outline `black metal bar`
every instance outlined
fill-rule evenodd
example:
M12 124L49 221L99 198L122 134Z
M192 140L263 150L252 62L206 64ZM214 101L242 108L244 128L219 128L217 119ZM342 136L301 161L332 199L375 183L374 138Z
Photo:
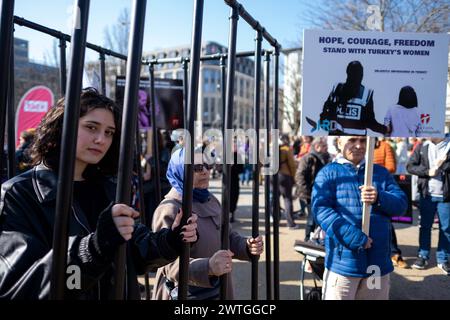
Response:
M3 146L4 142L6 116L8 105L9 86L10 78L10 67L11 53L13 46L13 23L14 1L2 0L0 4L1 5L0 10L0 63L0 137L1 153L3 154L4 150ZM0 168L3 168L2 159L3 157L0 157Z
M188 57L178 57L174 58L164 58L156 59L156 58L148 60L143 60L144 65L145 64L159 64L178 63L182 63L184 59L190 62L190 60ZM219 53L215 54L207 55L200 57L200 61L208 61L219 60L222 58L228 59L228 54L226 53ZM236 57L240 58L247 57L251 57L255 55L254 51L242 51L244 52L240 52L236 53ZM272 53L272 51L268 50L262 50L260 55L265 55L266 51Z
M185 145L184 185L183 186L183 215L181 225L185 225L188 219L191 215L192 207L193 179L194 147L195 147L194 124L197 114L198 92L201 48L204 0L194 0L193 28L192 35L191 58L188 106L187 115L188 119L187 124L190 137L184 137ZM179 261L179 300L187 300L188 278L188 273L190 253L190 244L183 244L183 246Z
M190 59L186 57L178 57L174 58L160 58L144 59L143 62L145 64L155 64L153 65L159 64L178 63L182 64L184 60L190 61Z
M287 48L279 51L282 53L286 55L293 52L300 52L304 49L301 47L293 47L291 48Z
M273 183L273 231L274 263L274 300L280 300L280 292L279 285L280 283L279 276L279 227L280 209L279 198L280 196L279 191L278 172L274 173L272 181ZM278 115L279 111L278 104L278 97L279 75L279 53L280 47L276 45L274 56L274 81L273 104L273 129L278 131L278 123L279 119Z
M226 100L226 57L222 56L219 63L221 72L221 92L222 112L222 139L223 139L225 131L225 120Z
M37 31L41 32L59 39L63 39L67 41L70 41L70 35L66 34L63 33L54 29L49 28L33 22L17 16L14 16L14 23Z
M69 80L67 84L65 99L65 107L63 123L59 172L58 174L56 206L55 211L55 221L53 239L53 256L52 265L50 298L60 300L64 298L65 284L68 232L68 222L71 208L75 158L80 107L80 97L82 82L85 52L90 0L77 0L76 5L77 10L74 15L73 43L71 47L71 60L69 72Z
M143 40L146 8L147 0L133 0L131 27L129 39L126 80L124 96L124 103L122 123L122 131L120 145L120 152L118 178L116 194L116 203L122 203L130 206L131 198L131 176L134 144L130 143L135 135L137 120L137 100L139 87ZM124 292L126 265L126 244L122 244L118 250L115 260L116 271L115 274L116 284L114 290L114 295L115 299L120 300L125 299Z
M223 156L222 185L222 213L221 236L221 248L224 250L228 250L230 246L229 241L229 218L230 210L231 164L234 160L233 154L228 152L228 148L233 145L233 137L229 137L228 138L227 132L232 129L233 115L234 91L234 75L235 75L237 31L239 15L238 8L231 8L230 13L230 29L229 34L228 61L226 85L226 97L224 125L224 129L225 135L223 136L224 146ZM220 277L221 285L220 293L222 301L226 299L228 290L228 280L229 274L225 274Z
M184 90L183 99L183 103L184 107L183 109L184 115L183 113L184 124L183 128L187 128L188 126L187 121L188 107L189 91L188 80L189 82L188 73L189 60L190 59L186 58L182 60L183 76L183 92Z
M152 177L155 189L155 195L154 195L156 203L160 203L161 199L161 185L160 178L161 174L160 163L159 148L158 129L156 125L156 105L155 86L154 65L150 63L149 68L149 79L150 85L149 90L150 100L151 122L152 128L153 154L153 158L155 165L155 171Z
M67 76L66 55L66 42L67 41L62 38L59 39L60 57L60 85L61 95L64 96L66 91Z
M136 165L136 170L138 182L139 205L141 222L145 225L151 229L151 221L148 221L146 214L146 210L144 196L143 179L141 163L141 146L140 131L138 126L136 126L136 145L135 149ZM150 292L150 288L149 277L148 272L145 272L144 278L145 288L145 292L146 300L151 300Z
M106 55L117 58L123 60L127 60L127 56L124 55L113 51L109 49L106 49L102 47L89 43L87 44L87 48L88 48L97 52L102 52Z
M62 40L70 42L71 40L70 35L65 34L57 30L46 27L25 19L21 17L14 16L14 23L18 25L22 26L38 31ZM127 58L125 55L115 52L109 49L104 48L87 42L86 47L100 53L121 59L122 60L126 60ZM149 63L157 64L178 63L182 63L184 59L187 59L190 63L190 59L186 57L178 57L176 58L149 59L144 59L142 62L145 64L151 64ZM228 54L221 53L216 54L208 55L199 58L202 61L219 60L222 55L225 55L226 58ZM236 53L236 57L249 57L254 55L254 51L245 51ZM265 55L265 50L262 50L262 54Z
M271 240L270 219L271 215L270 192L270 175L266 172L264 185L265 189L265 240L266 266L266 300L272 300L272 284L271 261ZM270 130L270 53L266 51L265 58L265 128L265 137L266 157L270 156L269 134Z
M226 4L232 7L239 7L240 15L251 27L257 31L260 30L262 33L262 37L267 40L270 44L271 45L275 47L277 46L277 41L263 28L261 26L245 9L238 1L234 0L224 0Z
M255 71L254 94L254 128L256 132L256 138L255 145L258 146L255 158L256 162L253 166L252 215L252 237L255 238L259 235L259 185L260 169L259 148L260 110L260 94L261 72L261 45L263 40L261 30L256 31L255 58ZM259 256L252 256L251 263L252 261L252 300L258 300L258 264Z
M66 41L71 42L71 39L70 35L62 33L60 31L43 26L25 19L14 15L14 23L18 25L22 26L41 32L59 39L63 39ZM124 60L128 58L124 55L113 51L90 43L86 43L86 47L93 50L97 52L103 52L107 55L115 57Z
M100 81L101 91L103 95L106 95L106 80L105 61L105 54L104 52L100 52L99 54L100 66Z
M12 41L11 55L10 60L10 71L9 75L10 77L8 95L7 117L8 119L7 124L8 136L7 134L8 156L8 180L16 175L15 145L16 145L15 120L15 102L14 89L15 91L14 82L14 45Z

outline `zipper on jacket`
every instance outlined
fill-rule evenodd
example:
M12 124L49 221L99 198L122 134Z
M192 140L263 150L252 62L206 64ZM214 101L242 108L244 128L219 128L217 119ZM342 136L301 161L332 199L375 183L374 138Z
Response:
M76 220L88 233L89 234L91 233L90 229L83 224L79 218L75 209L72 204L72 210L74 214L74 216ZM101 298L101 294L100 292L101 284L99 279L97 282L97 294L99 302Z
M338 255L340 261L342 259L343 245L342 245L339 243L337 243Z
M82 223L78 216L76 211L72 205L72 210L74 214L74 216L77 221L88 233L89 235L91 232L91 230Z

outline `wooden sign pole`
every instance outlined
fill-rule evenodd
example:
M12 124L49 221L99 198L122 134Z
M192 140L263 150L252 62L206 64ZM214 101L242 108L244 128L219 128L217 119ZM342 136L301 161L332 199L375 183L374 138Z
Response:
M364 185L368 186L372 186L373 166L373 159L374 151L375 137L367 137L366 153L365 158L365 181ZM371 205L367 203L363 203L362 231L369 237L370 223L370 217Z

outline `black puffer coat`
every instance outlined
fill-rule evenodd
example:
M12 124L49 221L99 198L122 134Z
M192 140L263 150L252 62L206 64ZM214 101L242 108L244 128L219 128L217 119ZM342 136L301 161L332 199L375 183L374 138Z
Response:
M313 152L309 152L303 157L301 159L298 166L295 177L295 181L297 186L297 194L300 198L308 203L311 203L311 196L315 178L320 170L327 164L327 160L328 158L324 155L322 160L319 155Z
M425 197L429 195L428 186L428 181L430 180L429 171L430 167L428 157L428 144L419 144L415 149L408 161L407 166L407 171L411 174L418 176L418 190L421 196ZM445 161L441 166L437 174L442 174L443 188L443 202L450 202L450 152L449 152Z

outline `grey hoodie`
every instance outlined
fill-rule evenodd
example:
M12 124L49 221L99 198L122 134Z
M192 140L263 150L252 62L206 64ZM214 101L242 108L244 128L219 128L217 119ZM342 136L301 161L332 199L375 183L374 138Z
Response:
M441 159L446 159L447 152L450 152L450 139L446 137L446 139L436 144L430 141L426 141L423 145L428 145L428 157L429 163L431 168L435 167L437 162ZM439 169L435 177L430 177L430 180L428 182L428 188L430 195L434 197L438 197L443 198L443 186L442 173Z

